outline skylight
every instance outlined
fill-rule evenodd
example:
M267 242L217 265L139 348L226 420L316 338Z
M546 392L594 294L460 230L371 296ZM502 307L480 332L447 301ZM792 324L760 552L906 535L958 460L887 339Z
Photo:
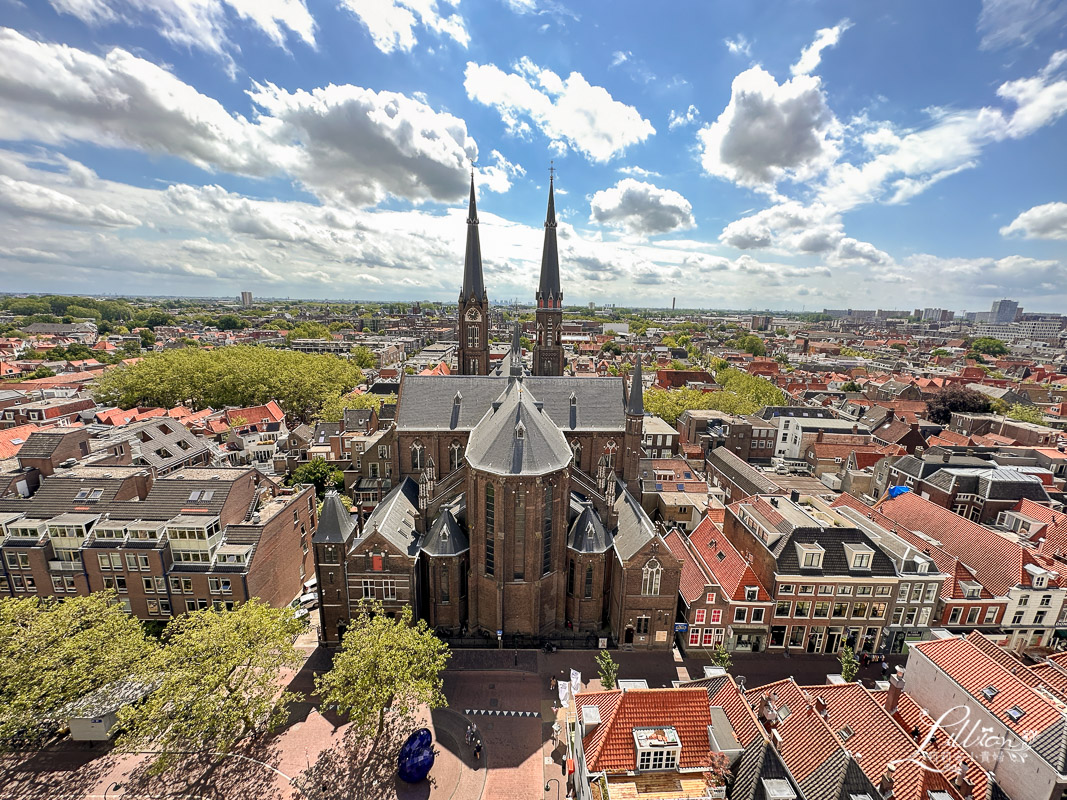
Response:
M1026 712L1016 705L1007 711L1006 714L1013 722L1018 722L1022 719Z
M982 690L983 695L987 701L992 701L995 696L1000 692L995 686L989 686Z

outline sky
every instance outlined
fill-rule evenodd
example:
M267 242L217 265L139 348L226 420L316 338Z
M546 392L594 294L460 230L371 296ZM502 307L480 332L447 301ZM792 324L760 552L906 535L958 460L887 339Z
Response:
M550 167L554 168L564 303L804 311L851 308L987 310L994 299L1014 298L1031 311L1067 311L1067 4L1060 0L976 0L972 2L636 2L612 0L0 0L0 291L143 295L255 296L348 300L456 300L461 284L470 172L474 168L486 286L492 300L532 302L538 278Z

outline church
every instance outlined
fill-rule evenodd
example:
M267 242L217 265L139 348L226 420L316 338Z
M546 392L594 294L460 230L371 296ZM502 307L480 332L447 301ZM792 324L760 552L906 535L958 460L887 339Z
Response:
M376 598L390 614L407 605L433 628L455 636L463 632L491 637L503 644L586 634L591 642L603 638L634 649L668 649L672 646L681 567L636 498L644 414L640 360L627 390L625 377L577 378L564 375L565 357L561 336L563 315L554 201L554 179L550 184L539 285L536 293L535 338L530 369L525 364L516 326L510 351L496 366L489 363L489 301L484 284L474 181L472 175L462 289L459 295L457 373L452 375L407 375L400 386L390 457L397 483L365 520L350 516L335 493L327 495L313 540L320 597L320 639L336 646L361 598Z

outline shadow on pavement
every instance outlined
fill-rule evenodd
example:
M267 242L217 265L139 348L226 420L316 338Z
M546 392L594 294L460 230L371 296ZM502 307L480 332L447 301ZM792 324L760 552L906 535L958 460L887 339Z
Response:
M71 795L88 794L115 765L109 745L71 742L67 739L35 752L22 754L18 753L6 756L0 762L0 796L7 800L26 800Z

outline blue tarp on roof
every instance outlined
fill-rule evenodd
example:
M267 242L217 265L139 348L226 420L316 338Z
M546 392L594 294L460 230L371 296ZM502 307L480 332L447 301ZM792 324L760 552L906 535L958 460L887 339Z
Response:
M890 499L895 498L904 493L910 492L910 488L906 486L901 486L897 485L889 488L887 493Z

